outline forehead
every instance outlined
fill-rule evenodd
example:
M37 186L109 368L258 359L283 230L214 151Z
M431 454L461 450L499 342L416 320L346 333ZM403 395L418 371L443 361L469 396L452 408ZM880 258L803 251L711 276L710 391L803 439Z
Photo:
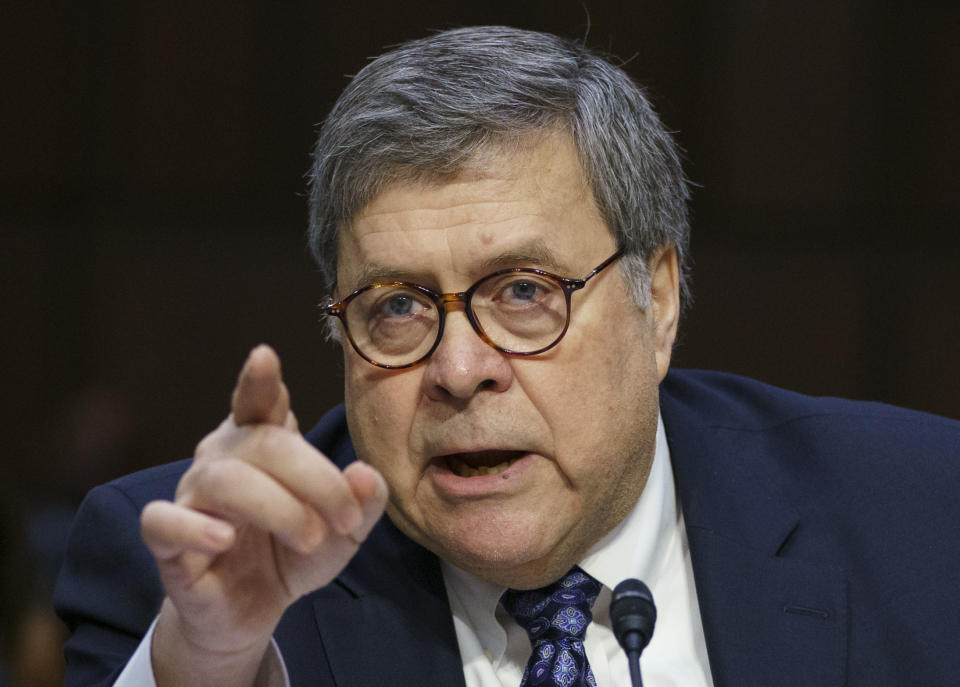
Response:
M338 282L345 291L379 279L391 278L435 282L447 278L476 278L482 271L509 263L531 262L573 275L596 254L605 257L614 243L597 208L570 138L556 134L522 150L489 155L460 174L439 184L401 183L387 188L357 214L351 226L339 236Z

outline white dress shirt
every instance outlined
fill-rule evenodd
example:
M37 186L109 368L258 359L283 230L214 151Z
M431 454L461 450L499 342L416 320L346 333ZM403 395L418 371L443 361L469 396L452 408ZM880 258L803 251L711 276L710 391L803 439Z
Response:
M155 619L112 687L157 687L154 673L152 668L151 651L152 641L157 620ZM254 687L289 687L290 683L286 668L275 640L271 638L270 648L255 680Z
M631 687L627 659L612 633L609 608L612 589L623 579L633 577L643 580L651 590L659 613L654 634L640 661L645 687L712 687L686 535L677 501L665 432L661 418L658 423L655 457L648 480L637 503L625 520L588 551L579 566L603 585L594 607L594 619L586 631L585 649L599 687ZM443 561L442 566L466 680L467 687L518 687L531 650L527 634L498 604L504 588L485 581ZM156 687L150 654L155 621L113 687ZM275 643L257 681L258 687L289 687L289 679Z
M579 566L603 585L593 609L594 621L588 626L584 642L588 660L600 687L631 687L628 662L612 631L609 610L612 589L623 579L633 577L643 580L651 590L659 613L654 633L640 660L644 687L713 687L694 584L687 539L677 500L662 418L658 423L656 450L650 476L639 500L625 520L589 550ZM444 561L443 570L468 687L518 687L532 648L525 632L498 604L505 588L485 581Z

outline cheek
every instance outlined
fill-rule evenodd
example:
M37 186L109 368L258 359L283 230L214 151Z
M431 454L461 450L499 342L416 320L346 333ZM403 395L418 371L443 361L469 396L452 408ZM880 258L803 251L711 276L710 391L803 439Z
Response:
M359 459L369 463L385 474L406 463L407 441L417 405L419 382L414 370L399 373L380 370L361 360L347 360L345 364L345 396L348 424Z
M656 379L657 369L648 331L641 318L611 318L607 320L590 321L569 334L557 347L555 355L529 366L530 382L525 385L544 415L557 415L557 422L580 414L623 413L623 403L640 395L639 390L649 391L650 381ZM603 321L619 321L621 326L614 328L603 326ZM521 365L527 365L528 361L519 361ZM537 375L538 381L532 381L533 375Z
M647 331L635 321L628 321L620 329L600 328L562 341L556 355L546 365L524 365L517 376L532 401L551 428L558 462L562 472L578 492L610 489L610 481L619 479L638 454L646 455L654 433L658 403L657 369Z

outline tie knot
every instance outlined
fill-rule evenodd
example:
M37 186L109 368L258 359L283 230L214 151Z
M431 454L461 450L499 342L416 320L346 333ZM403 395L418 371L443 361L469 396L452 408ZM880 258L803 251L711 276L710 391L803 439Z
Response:
M592 606L600 592L601 584L578 567L575 567L562 578L547 586L532 590L518 590L508 589L501 598L501 604L510 616L526 631L534 645L540 640L558 641L567 638L574 638L582 640L587 626L592 620Z

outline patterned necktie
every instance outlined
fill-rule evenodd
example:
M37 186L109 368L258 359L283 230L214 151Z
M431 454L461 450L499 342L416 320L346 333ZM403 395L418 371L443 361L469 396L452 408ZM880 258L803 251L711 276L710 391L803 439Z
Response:
M501 604L507 612L528 634L532 647L532 654L525 669L520 687L549 686L571 687L596 687L595 677L587 661L583 641L587 625L592 621L591 608L602 586L577 566L559 580L541 589L523 591L508 589L501 598Z

